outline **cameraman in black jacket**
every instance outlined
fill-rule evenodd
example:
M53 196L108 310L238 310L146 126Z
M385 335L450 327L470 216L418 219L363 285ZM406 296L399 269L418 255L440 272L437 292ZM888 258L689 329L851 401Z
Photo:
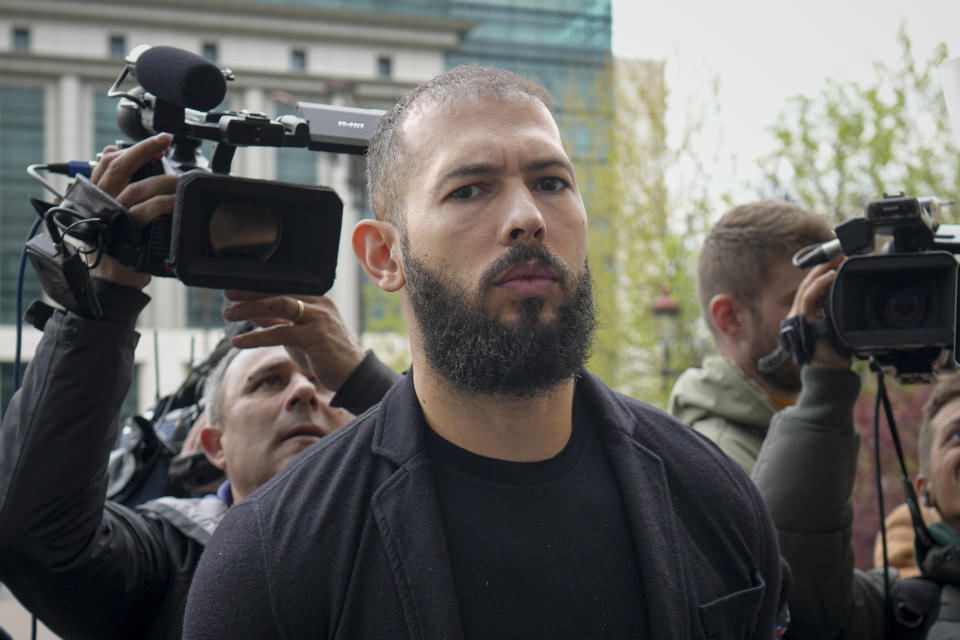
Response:
M19 391L12 399L0 429L0 580L53 631L66 637L179 638L187 590L204 546L229 505L249 492L251 479L276 472L306 446L349 420L348 410L358 414L374 403L399 376L360 348L328 297L254 296L233 292L232 319L253 319L272 327L233 339L235 345L246 347L278 345L225 357L220 384L214 392L233 400L255 391L247 383L265 362L270 369L256 384L258 414L238 415L222 405L203 439L208 457L243 488L226 483L215 496L189 500L162 498L133 510L105 500L107 457L118 436L121 403L131 381L138 335L134 329L137 317L150 299L141 291L150 278L105 256L92 273L104 314L100 321L83 317L72 311L56 311L45 324L44 335ZM161 175L130 183L132 172L168 148L170 136L162 133L121 152L109 147L94 170L91 181L116 200L142 225L172 209L177 176ZM236 454L259 446L259 460Z

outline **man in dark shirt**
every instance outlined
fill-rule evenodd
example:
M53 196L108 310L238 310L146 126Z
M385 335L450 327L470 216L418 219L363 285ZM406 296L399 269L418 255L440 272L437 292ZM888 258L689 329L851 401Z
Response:
M413 370L375 408L306 451L298 460L228 513L200 564L188 601L184 637L473 638L529 638L534 637L771 638L781 598L779 552L769 518L748 477L719 451L650 406L615 393L583 369L594 321L586 245L586 212L544 88L506 71L483 67L459 67L423 84L382 117L368 153L369 188L376 219L359 222L352 243L368 275L381 289L402 293L410 337Z

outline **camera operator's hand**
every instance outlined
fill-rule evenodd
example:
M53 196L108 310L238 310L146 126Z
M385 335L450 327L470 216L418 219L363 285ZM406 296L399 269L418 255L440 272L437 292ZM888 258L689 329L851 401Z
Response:
M107 146L91 173L91 182L127 208L138 227L142 228L158 216L172 213L175 199L175 191L179 176L173 175L159 175L132 182L131 178L136 171L165 152L172 140L170 134L162 133L143 140L128 148L121 150L114 146ZM91 275L113 281L119 284L142 289L150 280L150 275L135 271L131 266L122 264L107 254L103 254L99 265L91 270Z
M822 300L823 292L829 287L836 277L836 268L845 258L841 257L835 259L830 262L812 267L801 282L796 293L788 318L801 313L807 321L811 322L822 316ZM814 366L841 368L850 368L851 360L838 354L827 337L823 336L817 338L810 364Z
M336 391L363 360L365 354L357 339L347 327L332 299L327 296L289 296L226 290L225 295L233 304L224 311L224 317L230 321L249 320L264 328L233 337L232 345L242 348L282 345L296 362L328 389Z

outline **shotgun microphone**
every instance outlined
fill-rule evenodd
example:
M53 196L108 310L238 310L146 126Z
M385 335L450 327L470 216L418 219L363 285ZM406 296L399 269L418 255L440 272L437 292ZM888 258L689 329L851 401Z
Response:
M137 52L135 63L135 75L140 86L160 100L177 106L203 111L212 109L221 103L226 93L226 81L222 72L217 66L201 56L171 46L153 46Z

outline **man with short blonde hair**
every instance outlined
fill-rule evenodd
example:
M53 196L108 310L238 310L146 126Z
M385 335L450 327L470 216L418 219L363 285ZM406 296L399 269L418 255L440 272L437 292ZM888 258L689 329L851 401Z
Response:
M669 412L714 442L748 472L752 469L771 418L778 409L794 403L801 388L800 369L791 359L766 372L757 362L777 348L780 323L786 316L805 271L792 265L791 258L800 248L830 239L833 235L826 218L794 204L776 201L761 201L735 207L723 215L704 240L697 266L697 288L703 317L714 338L717 354L706 358L701 367L685 371L676 382L669 403Z

